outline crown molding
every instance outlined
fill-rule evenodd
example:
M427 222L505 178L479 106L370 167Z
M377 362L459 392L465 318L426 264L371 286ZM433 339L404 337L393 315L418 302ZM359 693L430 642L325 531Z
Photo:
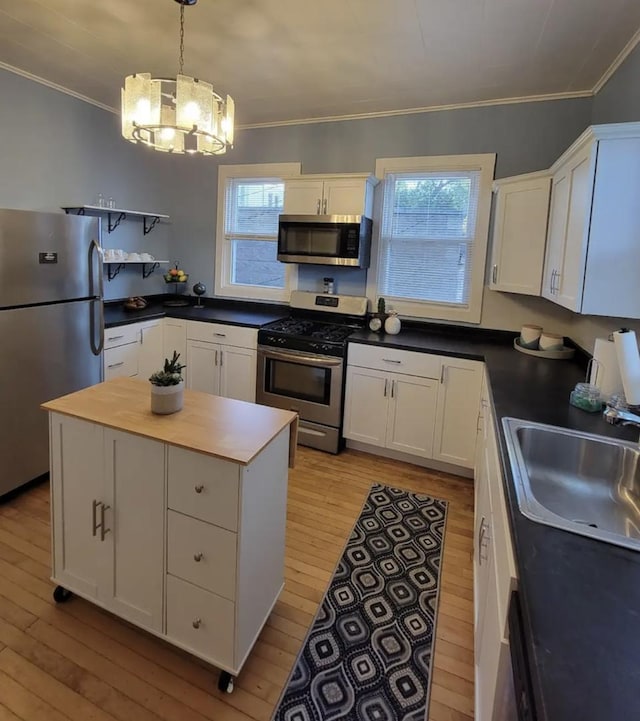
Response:
M0 61L0 68L60 92L97 107L101 109L116 114L120 111L107 105L55 83L23 70L16 67Z
M592 94L596 95L603 87L640 42L640 28L639 28L598 81L597 81L592 90Z
M338 122L348 120L356 120L445 111L452 110L477 108L490 106L561 100L576 98L592 97L593 93L589 90L538 95L493 99L481 101L393 110L367 113L309 118L242 125L238 129L250 129L276 127L293 125L314 124L324 122Z

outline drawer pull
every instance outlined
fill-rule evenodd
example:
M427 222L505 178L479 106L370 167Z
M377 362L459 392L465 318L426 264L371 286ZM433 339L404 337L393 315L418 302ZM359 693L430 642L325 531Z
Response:
M203 492L204 486L203 484L200 484L195 486L195 492L199 494Z
M112 363L114 364L108 364L107 368L114 368L119 367L124 365L124 361L120 361L122 362Z
M192 621L192 625L194 629L199 629L202 623L200 618L196 618Z
M216 337L219 337L226 338L226 334L225 333L215 332L212 334Z
M108 341L112 341L124 338L124 335L118 335L116 336L111 336L107 338Z
M397 360L382 358L383 362L391 363L396 364L401 364L402 362L401 360Z
M195 562L200 562L203 558L203 553L201 552L196 552L193 557Z

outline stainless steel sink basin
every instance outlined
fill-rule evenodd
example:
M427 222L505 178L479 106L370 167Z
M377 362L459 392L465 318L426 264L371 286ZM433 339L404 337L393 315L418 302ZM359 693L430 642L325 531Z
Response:
M503 424L520 512L532 520L625 547L640 549L640 449L637 444L542 424L533 423L513 418L503 418Z

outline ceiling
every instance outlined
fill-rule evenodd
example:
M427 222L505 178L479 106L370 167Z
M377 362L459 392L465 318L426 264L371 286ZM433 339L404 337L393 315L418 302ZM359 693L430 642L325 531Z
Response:
M589 93L640 28L640 1L636 0L322 0L202 0L185 11L185 73L211 82L217 92L235 97L238 125L252 125L380 113L543 95ZM118 112L123 77L134 72L151 72L154 76L175 77L178 65L179 4L171 0L0 0L0 62L42 79Z

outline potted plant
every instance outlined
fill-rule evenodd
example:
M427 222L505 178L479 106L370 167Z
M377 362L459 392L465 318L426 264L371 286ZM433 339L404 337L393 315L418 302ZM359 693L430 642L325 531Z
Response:
M180 354L174 350L172 358L165 360L163 369L152 374L149 379L151 386L151 412L158 414L170 414L181 410L183 406L183 397L184 383L181 373L185 365L179 363Z

